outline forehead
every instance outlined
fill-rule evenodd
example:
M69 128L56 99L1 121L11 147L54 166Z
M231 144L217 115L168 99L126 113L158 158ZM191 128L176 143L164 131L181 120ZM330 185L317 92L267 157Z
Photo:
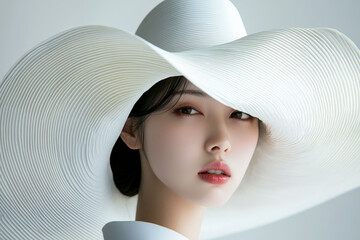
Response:
M201 97L210 98L211 98L211 97L199 88L197 87L189 81L187 85L182 93L184 94L182 95L193 95ZM175 92L178 93L180 92Z
M195 96L205 101L211 102L212 105L220 105L226 108L234 110L235 109L231 107L223 104L206 93L189 81L188 80L188 84L184 90L182 97L183 96Z
M192 83L193 82L188 81L188 83L186 89L197 90L203 92L203 91Z

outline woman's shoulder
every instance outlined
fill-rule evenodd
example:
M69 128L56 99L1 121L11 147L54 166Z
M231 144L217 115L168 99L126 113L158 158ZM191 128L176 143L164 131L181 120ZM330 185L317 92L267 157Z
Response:
M170 239L175 240L188 240L187 238L175 231L165 227L155 224L146 222L136 221L113 221L115 222L110 222L105 225L102 230L103 232L104 240L119 240L123 239L132 240L151 240L155 239L160 240L166 240Z

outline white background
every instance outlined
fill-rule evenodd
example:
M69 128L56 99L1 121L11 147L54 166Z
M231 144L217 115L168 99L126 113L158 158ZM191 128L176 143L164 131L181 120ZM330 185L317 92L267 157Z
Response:
M70 28L83 25L106 25L122 29L134 33L142 18L155 6L162 0L22 0L0 0L0 80L19 57L37 44L57 33ZM288 27L329 27L338 29L352 39L359 48L360 46L360 33L359 29L360 17L360 1L354 0L296 0L232 0L239 10L248 33L249 34L264 30ZM303 239L332 240L360 240L360 188L357 189L309 210L266 226L222 238L222 240L237 239L246 240L255 239L259 240L280 239L298 240Z

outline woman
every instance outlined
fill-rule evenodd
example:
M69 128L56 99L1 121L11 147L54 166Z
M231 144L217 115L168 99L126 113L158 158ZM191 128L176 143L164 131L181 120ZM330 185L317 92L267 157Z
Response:
M191 239L198 239L203 216L207 207L223 205L235 191L245 173L256 146L258 138L258 119L247 114L230 108L218 102L182 77L174 77L158 82L140 98L132 110L113 152L111 160L115 183L123 194L131 196L139 193L136 217L136 221L141 221L153 223L172 229ZM131 149L140 151L140 158L126 149L125 144Z
M182 238L197 238L202 220L202 237L215 237L254 227L280 219L320 203L360 185L359 162L359 76L360 56L359 49L343 34L331 29L289 29L269 31L243 37L243 31L238 30L239 15L229 1L208 1L206 7L199 1L170 1L161 4L144 20L135 36L120 30L98 26L81 27L64 32L41 44L24 56L9 72L0 85L1 173L2 188L0 206L2 213L0 238L86 239L103 237L100 228L109 221L123 221L115 227L131 233L154 231ZM115 188L108 159L115 142L119 135L126 146L140 151L141 178L138 207L135 218L136 198L126 198ZM131 111L142 95L163 79L176 82L175 76L184 76L190 83L174 92L185 90L182 95L165 98L171 101L162 108L146 110L149 114L143 123ZM222 165L225 177L213 176L217 169L210 169L209 176L203 176L207 165L222 160L229 166L230 171ZM190 213L177 212L167 205L184 208L186 202L191 208L192 223L188 218ZM177 170L186 177L180 181L172 176ZM163 198L157 198L147 193L154 188ZM129 160L121 154L111 163ZM104 237L111 230L111 224L104 227ZM190 129L197 132L187 142ZM225 205L209 209L204 216L204 207ZM130 187L129 192L136 195L136 187ZM172 151L164 151L163 144L167 146ZM182 144L191 150L183 152ZM115 180L121 170L115 169ZM159 204L166 207L159 213ZM129 223L126 220L142 220Z

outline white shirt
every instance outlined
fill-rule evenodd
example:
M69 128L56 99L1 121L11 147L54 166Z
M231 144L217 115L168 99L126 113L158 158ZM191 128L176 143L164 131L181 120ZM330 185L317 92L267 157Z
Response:
M120 240L124 239L129 240L170 240L168 239L175 240L190 240L177 232L168 228L155 224L146 222L136 221L117 221L115 222L110 222L105 225L102 230L103 232L104 240Z

